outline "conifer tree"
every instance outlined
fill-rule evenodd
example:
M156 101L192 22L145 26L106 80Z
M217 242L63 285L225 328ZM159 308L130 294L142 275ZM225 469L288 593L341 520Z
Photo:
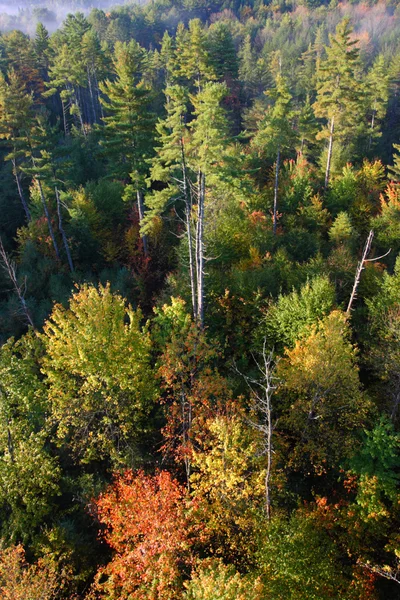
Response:
M295 135L291 123L291 119L293 115L291 107L291 96L286 82L282 75L278 74L275 80L275 88L267 93L272 99L274 103L267 113L264 119L260 122L259 127L252 141L253 146L264 155L276 156L275 169L274 196L273 213L273 231L275 236L277 227L277 210L279 179L279 174L282 152L293 147L295 140Z
M368 111L370 118L370 132L368 144L369 149L371 146L373 137L376 137L382 134L376 128L377 121L381 120L385 117L389 95L389 75L384 55L380 54L376 59L372 67L367 76L366 83L367 88L366 93L368 105Z
M238 77L238 63L236 50L230 29L226 23L219 21L210 27L208 36L209 42L209 48L210 62L218 79L230 82Z
M14 177L17 185L18 193L28 221L30 220L31 216L22 186L21 179L21 163L24 158L27 146L27 137L33 117L32 108L33 100L31 94L26 94L24 85L15 71L11 70L8 74L7 79L0 73L0 139L3 140L8 152L5 157L5 160L9 160L12 164Z
M133 40L128 43L116 43L113 62L116 75L115 81L107 80L99 86L106 98L100 98L107 114L104 118L104 138L102 142L105 155L110 159L110 173L115 177L131 183L126 191L126 198L135 194L137 202L140 223L144 217L143 191L148 168L148 160L151 156L154 118L150 111L151 90L142 78L142 71L145 59L145 51ZM147 239L145 234L142 239L145 254L147 254Z
M200 19L194 19L189 22L189 33L183 31L177 32L177 37L176 41L177 47L177 59L180 65L180 75L188 81L191 85L196 87L199 93L206 82L215 80L215 73L212 66L207 44L207 40L205 32Z
M190 277L193 315L195 319L197 314L196 277L194 266L193 247L193 242L191 177L187 162L187 147L190 135L186 123L186 119L188 99L187 90L181 86L175 85L166 88L165 93L167 100L166 108L167 116L156 125L159 146L155 148L158 152L152 160L151 181L162 181L168 184L167 188L150 196L147 204L150 209L146 219L148 223L156 215L161 213L168 202L183 200L185 217L184 218L188 248Z
M168 31L165 31L162 41L161 45L160 54L160 60L162 68L164 72L164 78L165 87L171 86L176 78L177 80L177 66L176 55L175 40L169 35Z
M49 82L45 84L49 88L45 96L51 96L58 92L60 95L62 106L64 130L66 136L69 132L68 115L72 116L75 122L76 127L81 130L85 137L86 131L83 119L81 104L79 100L78 93L79 88L86 86L86 73L82 62L76 53L71 53L70 49L67 44L63 44L57 53L53 63L49 70Z
M94 123L98 122L103 115L100 99L99 81L103 79L106 72L106 59L99 40L97 34L91 30L87 30L82 37L81 46L81 51L82 60L84 64L86 72L87 85L90 97L91 113L92 113L91 120Z
M330 35L330 46L326 47L326 58L322 61L318 72L317 97L313 107L316 116L325 120L326 125L317 136L318 139L328 139L328 153L325 174L325 189L327 189L329 182L334 139L342 142L351 138L360 124L360 104L362 96L360 83L356 77L360 66L359 53L356 40L351 40L352 30L346 18L337 26L335 35Z
M49 66L49 55L50 41L49 34L47 30L43 24L40 21L37 25L35 34L34 43L35 53L37 61L41 68L43 73L46 74Z
M393 147L396 152L393 155L393 159L394 163L393 166L389 166L388 168L390 176L394 181L399 182L400 182L400 144L394 144Z
M60 254L54 232L46 198L47 190L53 190L56 202L59 232L61 234L70 272L74 272L74 268L68 241L63 225L62 210L59 191L61 182L65 181L69 166L65 156L65 148L59 144L59 136L57 127L51 127L48 121L48 115L41 113L37 117L32 126L29 139L29 148L27 155L29 162L23 169L25 173L31 176L37 185L41 199L49 230L57 258L60 259Z
M190 124L192 135L189 164L197 176L197 217L195 242L197 285L197 320L201 327L204 322L204 235L206 188L207 177L212 181L215 171L221 168L221 160L223 156L223 151L227 143L228 127L225 111L221 106L221 102L228 92L225 84L208 82L196 96L190 96L194 107L194 119Z

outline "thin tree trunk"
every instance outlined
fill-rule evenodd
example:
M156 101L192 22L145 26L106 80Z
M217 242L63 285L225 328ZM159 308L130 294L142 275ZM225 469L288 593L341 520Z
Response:
M278 146L277 154L275 174L274 194L273 215L273 234L275 237L277 228L277 209L278 193L279 179L280 157L280 149Z
M372 144L372 136L374 128L374 125L376 113L376 102L375 100L372 114L371 123L369 140L368 149L370 149Z
M27 202L26 201L22 188L19 175L17 168L16 160L14 158L12 161L13 169L13 171L17 186L20 199L26 215L28 223L31 219L31 217Z
M198 175L198 211L196 229L196 257L197 279L197 320L200 326L203 327L204 321L204 238L204 212L205 190L205 176L200 169Z
M196 290L195 274L193 256L193 249L191 227L191 208L192 208L188 189L186 165L183 142L181 139L181 154L182 166L183 186L183 190L185 201L185 209L186 229L188 244L189 262L190 278L192 302L193 317L196 318L197 313Z
M93 124L96 123L97 119L94 97L90 72L89 67L87 67L87 77L88 85L91 101L91 105L93 117Z
M139 218L139 226L140 226L144 218L144 209L143 196L142 192L138 188L137 193L137 202ZM144 255L147 257L148 255L148 243L147 236L146 234L142 234L142 239Z
M328 187L330 175L331 162L332 156L333 139L334 129L334 118L333 116L331 120L330 133L328 151L327 163L326 165L325 180L324 187L326 193Z
M81 129L82 133L86 139L86 131L83 120L81 104L77 93L75 89L74 90L74 95L75 103L77 107L78 111L78 116Z
M364 264L371 249L374 234L372 229L369 233L363 252L361 260L358 264L357 268L353 287L351 295L346 312L347 316L350 314L353 302L356 296L357 291L362 271L364 268Z
M104 114L102 105L100 97L100 93L97 76L95 70L93 74L94 78L95 88L97 99L98 104L100 111L100 116L103 121L104 118Z
M56 239L54 233L46 201L40 179L37 179L39 189L43 207L47 222L50 236L52 240L53 245L57 259L60 260L60 255Z
M11 460L12 463L15 463L14 448L11 431L10 428L9 424L9 419L7 419L7 442L8 450Z
M59 229L62 237L65 250L69 266L71 273L74 273L74 268L72 259L67 238L63 226L62 217L61 204L57 187L55 187L55 191L57 206L58 219L59 225Z
M0 257L3 267L7 274L17 295L23 312L30 326L35 329L33 321L25 300L23 288L19 284L17 278L15 266L10 260L4 248L1 238L0 239Z
M68 126L66 116L67 111L67 107L65 105L63 100L61 99L62 108L63 120L64 131L66 138L68 135Z

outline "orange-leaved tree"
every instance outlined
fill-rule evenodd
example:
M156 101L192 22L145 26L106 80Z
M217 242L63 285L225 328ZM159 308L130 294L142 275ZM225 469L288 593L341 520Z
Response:
M185 572L192 562L191 545L194 538L195 530L191 524L190 507L184 488L165 471L161 471L154 476L147 476L141 471L135 473L129 470L125 474L116 476L114 483L101 495L95 503L99 520L105 527L104 538L115 552L111 562L98 572L89 599L102 598L124 600L172 600L179 597Z

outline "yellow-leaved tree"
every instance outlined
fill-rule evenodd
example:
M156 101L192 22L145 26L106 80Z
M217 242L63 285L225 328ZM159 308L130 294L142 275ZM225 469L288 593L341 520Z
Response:
M317 327L311 328L309 336L297 342L294 348L286 351L286 357L279 362L278 375L284 383L283 390L288 409L282 422L293 445L290 455L290 463L294 465L305 464L317 473L322 473L331 467L338 466L341 460L354 450L354 431L366 423L370 405L361 390L356 359L357 350L350 340L350 330L344 313L336 310L320 321Z
M150 359L150 338L146 327L141 326L142 312L133 310L122 297L111 292L110 287L82 285L72 297L68 309L57 304L44 327L43 339L46 349L46 356L43 362L43 373L47 376L53 416L56 422L58 438L68 444L77 457L83 462L108 459L115 463L133 464L137 450L137 442L148 426L147 418L155 397L154 380Z

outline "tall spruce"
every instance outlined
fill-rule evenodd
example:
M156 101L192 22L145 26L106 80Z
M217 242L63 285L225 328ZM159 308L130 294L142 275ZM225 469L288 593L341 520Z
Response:
M146 51L140 47L138 43L133 40L128 43L116 43L113 61L116 76L114 80L108 80L100 84L100 89L104 95L101 99L105 112L102 144L104 153L109 160L109 173L115 177L127 182L126 199L136 197L140 224L144 217L144 198L145 180L148 173L148 160L151 156L153 151L154 119L150 106L152 91L142 77L142 72L146 57ZM144 233L142 237L144 251L147 255L147 238Z
M328 141L328 149L325 173L325 190L329 184L334 141L343 142L350 142L360 124L360 111L362 100L362 90L358 75L360 67L359 50L357 46L357 40L351 39L352 29L347 18L337 25L335 34L329 36L330 45L326 47L326 58L321 61L318 72L317 97L313 106L316 117L323 119L325 124L321 132L317 135L317 139L324 139Z
M228 91L225 84L208 82L198 94L191 96L191 101L194 107L194 118L189 125L192 133L192 137L190 145L190 152L189 165L197 175L197 187L196 191L197 203L197 215L195 241L195 245L197 285L197 321L201 327L204 323L204 279L205 249L204 242L206 195L207 188L213 181L221 167L223 158L223 153L228 140L228 125L225 111L221 104Z
M33 99L31 94L26 93L24 84L16 72L12 69L5 78L4 74L0 74L0 138L6 148L7 152L4 159L11 162L13 173L16 183L19 196L28 222L31 217L26 197L23 188L22 181L21 164L25 158L28 141L28 136L33 117L32 104L33 106Z
M278 73L275 79L275 87L266 94L272 99L273 103L267 112L264 118L259 124L258 129L252 141L252 145L260 154L268 157L275 156L274 200L273 203L273 232L276 236L277 226L277 213L280 166L283 152L289 150L294 147L296 136L292 126L293 114L291 103L292 98L287 83L282 75Z

